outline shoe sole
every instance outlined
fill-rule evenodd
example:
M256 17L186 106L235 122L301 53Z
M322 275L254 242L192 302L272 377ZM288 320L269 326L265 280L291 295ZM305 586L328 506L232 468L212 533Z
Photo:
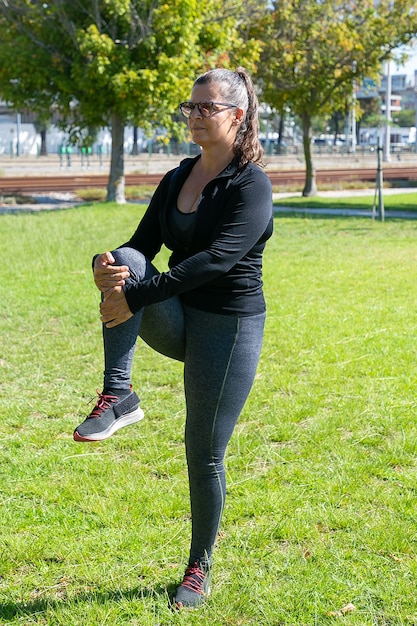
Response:
M105 430L101 432L84 436L80 435L76 429L73 435L74 440L79 442L100 441L108 439L121 428L131 425L143 419L144 415L143 409L139 408L123 417L121 417Z

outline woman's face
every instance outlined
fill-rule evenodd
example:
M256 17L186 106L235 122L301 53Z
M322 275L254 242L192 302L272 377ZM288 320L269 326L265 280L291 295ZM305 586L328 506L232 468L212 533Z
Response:
M239 108L229 108L220 105L215 107L214 113L209 117L204 117L198 109L198 106L194 108L188 120L188 125L194 142L203 148L209 148L217 145L232 150L238 128L243 115L243 110ZM191 95L191 100L194 104L198 103L207 102L228 103L228 99L223 96L218 83L211 83L195 86Z

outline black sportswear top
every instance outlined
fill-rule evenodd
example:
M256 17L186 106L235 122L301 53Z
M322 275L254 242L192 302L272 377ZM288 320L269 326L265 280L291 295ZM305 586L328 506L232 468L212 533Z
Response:
M168 212L176 207L178 195L192 168L201 156L186 159L176 168L163 177L143 217L131 239L122 246L136 248L152 261L163 244L172 251L169 261L169 270L137 284L128 286L125 293L129 308L133 313L145 306L179 294L187 305L211 312L247 316L265 312L265 304L262 285L262 256L266 241L271 236L273 228L272 190L270 180L258 166L250 162L240 168L236 158L215 178L208 183L202 193L195 218L194 231L191 244L187 245L177 239L169 226Z

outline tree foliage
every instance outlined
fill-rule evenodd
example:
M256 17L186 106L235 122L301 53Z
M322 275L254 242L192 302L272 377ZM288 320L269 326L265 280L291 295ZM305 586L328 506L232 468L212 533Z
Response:
M302 120L304 153L306 164L306 181L302 195L312 195L316 193L315 170L311 153L311 123L314 116L345 108L352 96L353 83L367 77L375 77L380 70L382 62L389 58L395 48L411 40L417 31L417 14L415 0L360 0L356 1L342 0L277 0L272 3L271 10L258 25L268 43L264 50L260 71L263 83L264 100L279 111L288 106Z
M108 198L124 201L123 148L124 127L127 123L147 129L158 125L174 130L177 103L188 97L195 75L213 66L233 67L245 64L260 83L264 102L283 114L289 110L302 122L306 173L304 196L316 193L315 170L311 152L311 131L313 119L351 108L352 88L364 78L375 78L383 61L389 58L395 48L411 40L417 32L417 13L415 0L248 0L207 0L203 3L190 0L0 0L0 25L2 32L0 51L0 95L17 108L27 107L38 113L41 122L46 122L52 111L56 112L67 129L85 140L86 130L108 126L112 127L112 153Z
M236 22L236 9L241 14L244 7L233 0L207 0L203 3L192 0L35 0L0 0L0 17L5 35L0 48L0 93L16 106L28 106L40 112L53 108L58 111L63 122L72 130L112 126L112 156L108 198L124 202L123 147L123 129L128 122L148 129L153 124L170 127L177 104L188 95L196 74L214 65L231 66L239 53L239 61L251 65L258 55L259 47L256 41L244 40L239 34Z
M393 113L393 119L394 123L400 127L412 127L416 125L416 111L413 109L404 109Z

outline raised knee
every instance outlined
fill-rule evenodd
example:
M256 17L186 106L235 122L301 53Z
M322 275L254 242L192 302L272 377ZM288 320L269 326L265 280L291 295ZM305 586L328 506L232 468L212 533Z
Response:
M142 281L146 274L148 262L146 258L142 253L135 249L126 247L116 249L112 252L116 265L125 265L129 267L130 274L132 281Z
M146 265L146 257L139 251L135 249L127 247L123 247L112 251L112 254L115 260L116 264L123 265L135 266L137 264L142 264Z

